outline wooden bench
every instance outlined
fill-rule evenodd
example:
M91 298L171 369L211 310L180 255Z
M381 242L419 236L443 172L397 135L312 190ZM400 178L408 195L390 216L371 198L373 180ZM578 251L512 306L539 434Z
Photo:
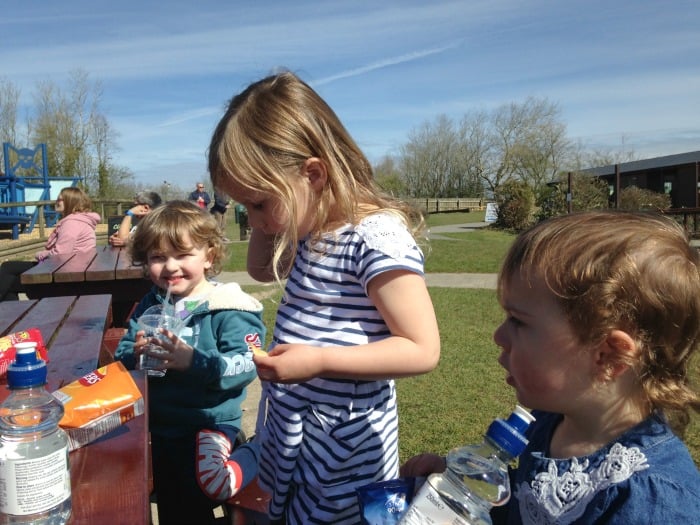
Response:
M229 517L231 525L268 525L270 522L268 515L268 507L270 499L270 495L259 487L257 476L252 482L237 494L226 502L226 510Z

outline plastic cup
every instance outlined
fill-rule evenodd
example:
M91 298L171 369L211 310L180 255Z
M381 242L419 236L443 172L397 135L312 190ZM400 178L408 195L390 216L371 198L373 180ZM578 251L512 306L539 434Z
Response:
M162 314L144 314L137 321L139 329L144 331L144 337L149 338L162 338L166 337L158 329L163 328L172 332L178 336L183 326L182 320L178 318ZM163 364L163 360L153 356L165 353L162 347L154 343L148 343L139 358L139 368L147 371L147 375L155 377L161 377L165 375L166 371L157 368Z

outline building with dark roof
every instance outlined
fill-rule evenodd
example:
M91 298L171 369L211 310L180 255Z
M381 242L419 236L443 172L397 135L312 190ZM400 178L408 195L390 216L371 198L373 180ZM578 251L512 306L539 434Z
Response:
M582 170L582 173L598 177L606 180L610 186L612 195L617 198L621 189L631 186L671 195L671 208L700 208L700 203L698 194L700 178L700 151L690 152L593 168Z

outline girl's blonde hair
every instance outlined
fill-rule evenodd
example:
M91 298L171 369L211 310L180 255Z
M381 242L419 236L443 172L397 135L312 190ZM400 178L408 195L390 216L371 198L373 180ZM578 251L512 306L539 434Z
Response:
M560 303L572 328L583 345L601 343L613 329L622 329L635 338L640 350L638 355L624 362L638 372L640 384L653 408L674 416L672 422L676 431L682 433L689 421L689 408L700 412L700 398L689 382L688 371L700 337L700 276L698 251L689 244L685 231L675 222L658 214L608 211L598 211L561 216L542 222L519 236L509 250L499 275L498 292L501 302L511 279L517 276L526 279L541 278Z
M80 187L66 187L60 191L59 196L63 201L64 210L62 214L63 217L67 216L73 213L84 212L88 212L92 211L93 204L89 196Z
M222 233L213 215L190 201L174 200L166 203L155 208L140 220L128 243L128 249L133 264L146 267L149 253L155 250L161 250L171 246L176 250L185 252L194 247L208 249L212 264L206 272L208 278L221 272L225 252ZM192 245L185 244L185 234L189 235Z
M290 269L292 262L285 268L280 268L285 250L296 247L298 240L296 218L296 202L291 181L298 174L307 158L318 157L325 163L328 175L328 181L316 203L317 215L312 234L317 237L334 226L328 223L330 214L354 225L364 217L378 211L389 211L401 217L416 237L422 232L424 225L422 214L410 206L384 193L374 181L371 165L333 111L311 87L289 71L267 77L252 84L231 100L224 115L214 131L208 153L209 172L214 187L225 187L224 180L229 177L248 190L272 195L279 200L290 219L286 230L278 235L273 261L276 275L285 274Z

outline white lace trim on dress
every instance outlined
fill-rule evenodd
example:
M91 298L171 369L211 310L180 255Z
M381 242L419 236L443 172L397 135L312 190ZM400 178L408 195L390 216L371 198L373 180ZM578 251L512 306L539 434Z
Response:
M397 217L382 212L381 214L371 215L363 219L357 227L356 232L362 237L369 248L379 251L386 255L395 259L405 256L411 250L415 248L415 241L403 222Z
M539 472L529 486L525 481L518 487L517 493L522 521L526 524L551 525L565 525L573 522L582 516L587 506L596 494L614 484L625 481L636 472L649 468L646 456L636 447L627 448L619 443L615 443L599 466L588 470L589 462L586 458L581 465L575 457L572 461L569 470L559 475L555 461L549 460L546 472Z

